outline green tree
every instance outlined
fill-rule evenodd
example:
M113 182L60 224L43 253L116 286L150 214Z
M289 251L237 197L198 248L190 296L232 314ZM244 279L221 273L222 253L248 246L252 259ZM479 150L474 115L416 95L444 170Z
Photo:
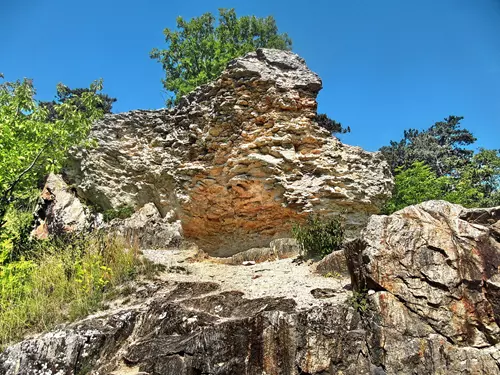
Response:
M480 149L480 151L474 155L469 163L457 171L457 176L438 176L434 170L423 162L419 161L415 162L408 168L400 167L396 170L395 185L392 198L386 204L382 212L389 214L410 205L417 204L428 200L441 199L468 207L491 207L500 205L500 156L497 150Z
M466 206L472 206L487 207L500 206L500 155L499 150L490 150L482 148L474 154L470 162L459 169L457 178L455 178L451 191L447 195L446 199Z
M79 88L73 89L61 84L57 86L56 98L52 101L45 101L39 102L40 106L45 107L48 111L48 121L55 121L58 116L56 109L57 105L71 100L73 105L75 105L80 111L85 113L87 109L82 99L82 94L92 92L92 88ZM97 93L100 99L100 103L96 103L96 108L100 110L105 114L111 113L113 104L117 99L102 93Z
M150 57L160 62L165 70L165 77L162 81L165 89L172 95L167 100L166 105L170 107L179 102L180 98L198 86L217 78L230 60L243 55L258 48L272 48L286 50L291 50L292 42L286 33L279 34L275 19L271 16L261 18L250 16L237 17L234 9L219 9L219 18L216 26L214 14L206 13L187 22L181 16L177 18L177 30L164 29L164 33L167 49L152 49Z
M12 202L26 198L48 172L57 171L62 167L69 149L73 146L91 145L88 135L92 122L102 116L102 102L98 94L102 87L102 82L96 82L91 85L88 92L84 92L77 98L70 98L53 107L57 115L53 121L48 121L49 110L34 99L35 90L31 80L25 79L21 81L0 83L0 163L1 167L0 172L0 229L4 223L4 218L9 206ZM81 105L85 105L86 111L81 111Z
M477 140L470 131L464 129L460 129L460 122L464 117L450 116L441 122L437 122L428 129L423 131L412 129L405 130L403 139L397 142L392 140L389 146L384 146L380 150L384 155L390 166L394 175L399 167L408 168L416 161L423 161L427 165L439 176L452 175L456 175L456 171L469 163L473 155L473 151L464 147L472 144Z
M392 198L387 202L383 212L389 214L401 209L407 206L423 202L423 201L437 199L443 199L450 182L448 177L438 177L431 167L420 161L416 161L408 168L399 167L396 171L395 180L395 185Z

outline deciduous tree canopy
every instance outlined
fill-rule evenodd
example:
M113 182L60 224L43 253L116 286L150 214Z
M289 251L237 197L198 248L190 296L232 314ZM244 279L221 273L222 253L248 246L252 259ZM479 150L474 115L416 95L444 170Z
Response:
M102 116L103 103L98 94L102 87L102 82L94 82L87 91L83 92L79 96L67 98L63 102L54 104L52 108L55 114L54 118L49 121L49 109L38 102L34 99L35 90L31 80L25 79L23 81L5 82L0 85L0 163L1 167L0 172L0 227L9 204L16 199L22 198L37 186L37 182L46 174L51 171L57 171L63 164L70 147L75 146L89 144L88 134L93 121ZM83 105L85 111L81 110Z
M166 103L168 107L176 104L182 96L188 93L198 86L218 77L228 62L258 48L272 48L286 50L291 50L292 42L286 33L280 34L273 16L262 18L250 16L237 17L234 9L220 9L217 25L214 14L206 13L199 17L186 21L181 16L177 18L177 30L164 29L164 33L167 49L153 49L150 54L151 58L158 60L162 65L165 72L165 77L162 81L165 89L171 94Z

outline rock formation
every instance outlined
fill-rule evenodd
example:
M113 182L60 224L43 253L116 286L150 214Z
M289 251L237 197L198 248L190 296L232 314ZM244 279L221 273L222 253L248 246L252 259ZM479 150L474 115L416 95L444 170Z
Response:
M327 278L312 273L315 267L295 263L288 259L259 263L249 267L196 262L186 266L186 259L174 258L183 252L150 251L145 253L151 259L170 265L171 272L158 281L137 290L129 304L11 346L0 355L0 375L89 373L97 375L110 374L150 375L225 374L321 375L406 374L500 374L500 207L489 209L468 209L442 201L431 201L406 208L389 216L372 216L361 238L346 245L345 250L354 291L349 291L349 279L343 277ZM338 266L338 258L327 260L325 267Z
M431 201L408 207L389 216L372 216L362 236L363 240L347 247L353 283L370 307L364 315L365 328L369 333L366 345L371 348L371 363L384 368L390 374L500 374L500 275L499 271L500 261L500 208L467 210L460 206L441 201Z
M88 208L80 201L76 195L74 189L67 184L60 175L55 175L51 173L47 178L40 199L41 203L38 208L35 216L37 227L32 234L39 239L44 239L50 234L58 235L70 232L87 230L100 225L100 217L91 215Z
M343 212L347 220L347 229L352 237L364 226L370 214L376 213L390 194L393 179L381 154L366 152L359 148L344 145L316 123L316 96L321 88L321 79L307 68L303 59L290 52L262 49L231 62L218 80L199 88L182 99L178 106L170 110L136 111L106 116L94 125L91 136L98 140L98 148L76 151L73 156L73 167L66 172L77 187L79 195L105 209L129 206L139 209L153 203L162 217L168 217L168 223L180 220L184 235L212 255L228 256L247 249L267 246L272 239L289 236L290 223L300 221L312 210L328 215Z
M367 374L370 367L364 356L367 352L363 342L363 333L350 329L359 323L359 315L348 305L325 304L300 311L292 299L276 298L245 299L240 292L218 292L219 286L213 283L180 283L158 287L165 295L157 295L153 302L124 309L117 312L88 319L34 339L25 341L9 348L0 357L0 374L5 375L105 374L156 375L177 375L200 374L226 375L245 374L251 375L264 374L281 375L338 373L342 370L349 374Z
M208 256L185 255L187 250L143 251L149 259L165 265L167 271L158 280L145 284L112 309L15 344L0 353L0 375L126 374L133 375L264 374L271 375L456 374L500 374L500 208L468 209L442 201L431 201L408 207L389 216L374 215L387 197L393 182L382 155L343 145L315 123L317 94L322 83L297 55L283 51L259 50L232 62L217 81L199 88L172 110L140 111L110 115L94 125L92 134L99 142L98 148L74 151L72 168L66 171L81 197L106 209L130 206L136 210L130 218L110 223L111 227L148 248L177 243L183 234L211 255L227 257L216 261ZM287 237L291 223L302 220L312 210L326 215L343 212L352 235L365 225L360 237L315 265L283 259L298 253L297 243ZM44 231L80 230L88 225L85 208L59 177L50 176L44 194Z

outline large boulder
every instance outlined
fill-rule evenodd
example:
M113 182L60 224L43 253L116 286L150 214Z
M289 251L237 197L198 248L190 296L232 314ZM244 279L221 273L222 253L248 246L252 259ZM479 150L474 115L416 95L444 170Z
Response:
M393 182L389 169L381 154L367 152L358 147L345 146L316 123L316 97L321 87L321 79L308 69L303 59L291 52L261 49L229 63L219 79L196 90L182 99L179 105L172 109L137 111L111 115L94 124L91 136L97 140L98 148L74 151L72 167L66 171L77 187L79 195L105 209L132 206L137 209L152 203L162 215L181 222L184 235L212 255L227 256L251 248L267 247L272 239L287 237L292 223L303 220L309 211L316 211L327 215L344 212L349 236L354 236L366 223L369 215L376 213L389 196Z
M153 203L148 203L132 214L129 218L112 220L107 226L108 231L124 238L131 244L137 245L141 248L156 248L177 247L183 241L181 222L168 215L162 216L156 207Z
M367 330L370 334L367 341L372 353L372 363L384 367L388 373L409 374L461 373L476 374L500 374L500 273L500 249L498 225L500 216L500 208L467 210L460 206L441 201L431 201L408 207L389 216L372 216L362 235L363 241L354 242L346 248L358 302L366 310L364 316Z

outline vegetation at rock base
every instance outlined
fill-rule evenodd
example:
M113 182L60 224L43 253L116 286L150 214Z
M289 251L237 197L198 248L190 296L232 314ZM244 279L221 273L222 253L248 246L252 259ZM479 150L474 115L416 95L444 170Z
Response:
M115 209L104 210L103 214L103 218L104 222L109 222L116 218L121 219L125 219L131 216L134 212L134 208L130 206L124 205L120 206Z
M11 342L21 339L24 335L47 330L62 322L75 320L103 307L104 302L117 285L147 272L154 273L154 267L140 258L136 248L126 243L121 239L95 233L91 235L77 235L40 241L32 240L28 251L15 261L4 259L0 265L0 348ZM19 212L11 212L13 216Z
M460 122L464 117L450 116L442 121L436 123L427 130L421 131L413 129L405 130L403 139L398 142L391 141L390 146L384 146L380 150L386 158L395 177L395 185L393 196L384 208L384 212L389 214L406 206L432 199L442 199L468 207L490 207L500 205L500 150L479 149L476 153L468 147L477 140L469 130L460 128Z
M369 303L367 299L368 295L366 290L361 290L363 291L353 291L351 296L349 297L348 302L354 309L361 313L363 313L368 310L369 306Z
M173 95L166 100L167 107L178 103L181 97L200 85L215 79L219 76L229 61L259 48L271 48L285 50L291 50L292 42L289 36L285 33L280 34L274 18L271 16L263 18L252 16L237 17L235 9L219 9L219 16L217 24L213 14L207 13L187 21L181 17L177 18L177 30L164 29L164 33L167 49L161 49L154 48L149 56L161 63L165 72L165 77L162 81L165 89Z
M324 218L317 214L310 214L303 225L297 224L292 227L292 235L299 243L305 256L314 258L319 257L323 257L340 248L344 239L344 231L342 218L338 216Z

